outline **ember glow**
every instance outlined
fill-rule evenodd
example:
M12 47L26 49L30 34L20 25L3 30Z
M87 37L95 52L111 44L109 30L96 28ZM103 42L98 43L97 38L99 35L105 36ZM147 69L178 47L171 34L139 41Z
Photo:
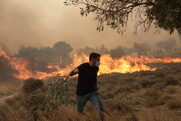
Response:
M158 68L152 68L146 65L146 64L153 63L181 63L181 58L159 58L147 57L143 56L137 57L125 56L115 59L113 59L110 55L106 54L103 54L101 57L101 63L99 71L99 75L104 74L115 73L113 72L122 73L129 73L141 71L146 71L148 70L153 71L157 69ZM74 55L73 63L69 65L64 68L60 68L59 66L52 65L48 65L47 68L50 69L57 70L52 72L46 73L48 72L31 71L29 68L32 62L26 59L12 57L7 54L1 47L0 49L0 57L7 59L12 68L16 69L16 70L20 73L12 75L16 78L19 79L35 78L44 79L49 77L58 76L64 76L68 74L71 70L75 68L82 63L87 62L88 62L88 56L86 56L85 54L79 55L81 56Z

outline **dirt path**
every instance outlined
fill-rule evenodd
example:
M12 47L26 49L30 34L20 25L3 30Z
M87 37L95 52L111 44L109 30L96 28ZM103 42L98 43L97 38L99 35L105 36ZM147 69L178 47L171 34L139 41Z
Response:
M4 104L6 100L12 98L17 95L17 93L13 93L15 94L8 95L0 98L0 104Z

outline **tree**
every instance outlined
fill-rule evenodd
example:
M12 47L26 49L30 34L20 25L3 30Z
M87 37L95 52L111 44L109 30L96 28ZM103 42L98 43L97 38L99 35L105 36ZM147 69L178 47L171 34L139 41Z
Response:
M55 43L52 48L54 49L52 50L56 51L54 52L60 55L61 56L68 56L68 55L73 49L68 43L61 41L56 43Z
M103 31L105 25L117 30L118 32L123 33L128 22L128 21L131 17L131 15L134 15L136 19L136 28L140 27L144 29L144 31L147 31L153 23L156 27L161 28L171 33L175 30L181 32L181 0L65 0L65 5L81 5L80 11L82 16L86 16L91 13L95 13L95 18L98 22L97 30L99 31Z

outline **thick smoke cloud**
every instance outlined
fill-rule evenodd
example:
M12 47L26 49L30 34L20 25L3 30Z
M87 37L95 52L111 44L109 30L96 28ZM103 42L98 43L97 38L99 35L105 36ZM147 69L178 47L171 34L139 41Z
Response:
M21 45L29 41L30 41L30 44L34 45L35 43L38 44L39 42L40 41L35 41L40 38L41 33L40 29L43 29L40 21L38 21L36 15L34 14L28 9L22 6L21 6L14 1L12 0L1 0L0 3L0 45L5 47L6 49L10 51L14 51L18 49L21 42Z
M81 48L77 50L77 54L79 55L84 54L88 55L92 52L96 52L102 54L109 54L109 49L107 48L102 44L102 45L94 48L87 46L85 48Z
M97 52L101 54L109 54L114 58L119 58L123 56L132 56L137 57L141 56L156 57L181 57L180 53L181 51L180 46L177 46L177 41L174 39L167 39L167 40L155 42L155 43L142 42L140 43L136 42L135 41L131 47L126 47L123 45L121 45L121 44L114 48L110 49L109 49L105 46L104 45L94 48L87 46L84 48L79 49L77 52L79 54L83 53L87 55L89 55L90 52Z
M175 49L176 45L176 40L172 39L169 39L164 41L158 42L157 46L161 49L165 50L166 51L170 51L174 49Z
M26 47L30 46L33 47L50 46L54 43L60 41L65 41L73 46L72 47L77 49L86 47L87 46L94 48L100 46L103 44L110 49L117 47L119 45L126 47L130 47L136 42L140 43L141 42L148 42L152 41L153 43L161 40L165 40L171 38L178 39L178 34L169 35L169 33L163 31L159 34L152 34L156 30L152 30L147 33L140 32L136 35L133 35L133 31L134 26L132 24L128 24L128 28L124 35L122 36L118 34L114 31L108 28L104 31L100 33L96 32L96 28L97 22L93 20L94 15L86 17L81 17L79 11L79 7L75 7L71 6L67 7L63 5L61 0L39 0L35 1L29 0L1 0L0 3L0 45L7 49L7 50L13 54L18 52L19 48L23 45Z

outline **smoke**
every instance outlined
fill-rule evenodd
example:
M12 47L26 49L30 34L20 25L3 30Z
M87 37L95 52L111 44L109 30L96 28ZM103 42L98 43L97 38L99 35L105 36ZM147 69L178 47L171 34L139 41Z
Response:
M0 52L0 75L1 79L0 81L7 80L15 80L15 77L21 79L22 79L22 75L24 79L30 76L34 76L38 77L38 72L42 73L46 74L54 72L58 71L57 69L61 70L65 69L75 62L74 59L77 59L71 54L78 54L78 57L81 57L81 54L86 54L87 56L92 52L97 52L101 54L101 55L105 54L109 54L110 56L116 60L121 57L126 56L131 56L138 57L142 56L153 57L181 57L180 54L180 50L176 49L176 40L168 39L169 40L158 42L153 46L157 46L157 48L154 47L147 43L136 43L136 42L131 46L133 47L125 47L122 45L118 45L117 47L110 49L103 45L95 47L95 48L87 46L83 48L78 49L77 51L73 49L71 45L67 43L62 41L54 43L52 46L33 47L29 46L29 47L22 46L16 54L9 56L9 54L2 50ZM80 65L80 62L76 63ZM18 76L13 76L15 75L20 75ZM54 73L55 75L58 73Z
M87 46L85 48L81 48L77 50L77 53L78 55L85 54L88 56L91 52L95 52L101 54L109 54L109 49L107 48L102 44L102 45L94 48Z
M176 40L172 39L167 39L169 40L162 41L157 44L160 49L164 49L165 51L169 51L173 50L176 46Z
M19 45L25 44L30 42L31 45L35 45L39 43L39 41L35 41L40 38L41 33L40 29L43 29L41 24L39 20L38 22L36 15L26 8L17 4L12 0L1 0L0 3L0 45L2 45L10 51L12 51L11 52L19 49Z
M39 71L44 72L53 71L47 67L50 65L53 65L61 67L65 67L71 63L72 63L72 57L71 59L70 54L72 51L73 50L71 46L65 42L57 42L51 47L43 47L39 48L31 47L24 47L22 46L16 55L13 56L16 57L24 59L22 58L24 58L32 62L30 66L30 69L33 71Z
M27 47L31 46L32 47L51 46L55 43L61 41L65 41L69 44L75 49L83 48L87 46L93 48L95 48L104 44L108 49L112 49L120 45L121 45L127 48L132 47L135 42L139 43L148 42L152 41L152 43L162 40L166 40L169 38L178 39L178 34L169 35L169 33L162 31L158 34L153 34L154 29L146 33L140 32L136 35L133 35L133 30L134 26L131 24L128 25L128 28L124 35L122 36L118 34L114 31L108 28L104 31L100 33L96 31L97 22L93 20L94 15L86 17L81 17L79 11L79 7L69 6L67 7L63 5L61 0L40 0L36 1L28 0L1 0L0 3L0 45L2 46L12 54L17 53L21 46Z
M114 58L119 58L123 56L132 56L137 57L141 56L154 57L181 57L180 53L181 51L181 50L179 46L177 46L177 41L174 39L166 39L168 40L159 41L154 43L150 42L134 42L132 46L128 47L125 47L125 46L121 44L114 48L108 49L106 46L102 45L94 48L87 46L84 48L79 49L77 52L79 54L83 53L87 55L92 52L97 52L101 54L108 54Z
M74 48L77 48L88 45L94 45L104 43L102 42L107 36L97 33L95 30L96 25L92 26L95 23L90 19L80 17L79 10L78 8L75 9L71 7L70 8L63 6L61 2L56 0L49 2L50 1L40 0L36 2L28 0L27 1L21 0L1 0L0 3L0 45L7 49L10 52L14 54L18 52L19 48L23 45L26 47L31 46L37 47L46 46L50 46L54 43L60 41L65 41L72 44ZM99 43L97 40L102 36ZM116 37L108 37L113 39ZM93 37L97 35L97 38Z

